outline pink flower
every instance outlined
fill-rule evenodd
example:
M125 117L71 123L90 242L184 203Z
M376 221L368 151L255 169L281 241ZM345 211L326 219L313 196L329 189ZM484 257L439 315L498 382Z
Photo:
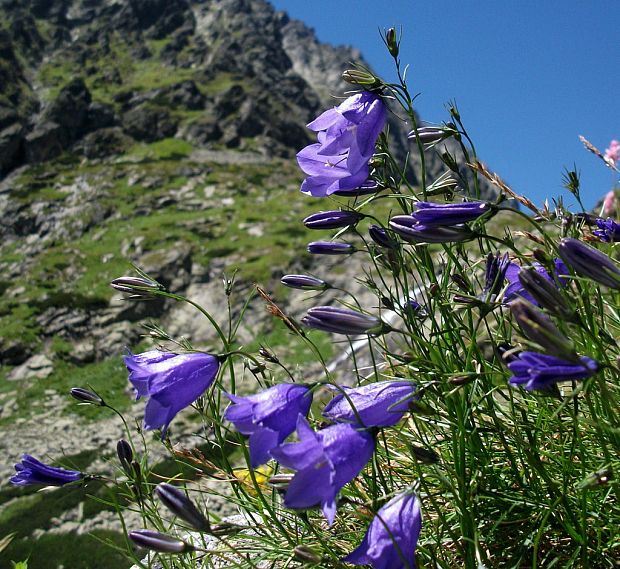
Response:
M606 195L603 202L603 214L607 216L611 216L615 210L615 192L611 189Z
M614 139L610 143L609 147L605 151L605 159L609 161L614 165L620 158L620 142Z

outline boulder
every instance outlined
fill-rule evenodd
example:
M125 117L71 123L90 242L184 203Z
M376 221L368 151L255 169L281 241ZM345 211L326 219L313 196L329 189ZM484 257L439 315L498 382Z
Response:
M130 110L123 114L122 123L125 132L135 139L140 141L151 142L173 136L176 132L178 123L178 119L173 118L166 109L145 104Z

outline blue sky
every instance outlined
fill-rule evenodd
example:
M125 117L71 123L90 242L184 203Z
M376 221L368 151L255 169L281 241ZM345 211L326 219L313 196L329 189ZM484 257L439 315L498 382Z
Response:
M562 188L562 172L575 165L581 173L582 200L589 209L610 189L617 178L596 157L584 150L577 136L582 134L603 152L612 138L620 139L620 5L620 1L552 0L399 0L389 1L351 0L272 0L272 4L312 27L321 41L358 47L375 70L386 80L394 80L392 61L379 36L379 28L402 27L401 62L409 65L408 82L413 93L420 93L417 110L425 121L437 123L450 119L444 105L451 100L456 101L465 125L474 141L481 159L516 191L526 195L539 205L547 198L563 195L566 203L575 204L574 198Z

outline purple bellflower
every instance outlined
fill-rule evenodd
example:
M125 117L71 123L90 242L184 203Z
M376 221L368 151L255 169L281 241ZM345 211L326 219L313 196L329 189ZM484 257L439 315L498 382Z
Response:
M78 471L68 470L48 465L41 462L30 455L24 454L20 463L15 464L16 474L10 478L10 483L19 486L33 485L56 486L62 486L69 483L81 480L84 476Z
M522 298L537 306L538 302L534 299L530 293L526 291L519 279L519 274L521 267L516 263L510 261L505 273L505 277L509 284L504 292L503 302L507 304L518 298ZM554 259L554 277L552 277L542 265L538 263L533 263L533 268L542 276L552 284L556 284L556 280L560 285L565 286L567 281L564 277L570 273L563 261L559 259Z
M325 197L334 193L354 190L363 185L368 179L369 169L367 164L363 165L357 170L353 171L347 167L346 155L326 155L320 153L322 148L321 144L314 144L306 147L297 154L298 165L304 173L308 175L301 186L302 193L318 197Z
M334 229L346 227L350 225L354 225L365 216L355 211L330 210L332 211L324 211L312 214L303 220L304 225L309 229Z
M339 424L331 426L317 432L313 431L304 417L299 415L297 423L299 442L284 444L272 450L270 455L284 466L297 471L290 483L284 499L285 506L294 509L305 509L320 505L324 514L330 525L334 522L336 510L336 497L341 488L356 477L370 459L374 451L375 444L372 435L364 431L360 431L348 424Z
M598 364L590 358L584 356L579 358L580 362L568 361L554 356L542 354L537 352L526 351L518 354L516 358L508 363L508 367L513 374L509 381L512 386L522 385L527 390L549 390L556 382L585 379L594 374L598 368Z
M428 227L449 226L456 225L475 220L490 210L491 208L490 204L485 202L469 202L450 204L440 204L420 201L415 204L416 210L410 215L419 223Z
M444 243L465 241L471 239L474 235L470 229L465 225L445 226L430 226L420 223L411 215L399 215L390 219L389 224L391 229L407 241L415 243Z
M408 410L409 403L413 397L416 389L416 384L406 381L382 381L355 388L347 387L341 387L342 392L329 402L323 412L323 416L335 422L349 423L367 428L391 426L397 424Z
M620 224L610 218L605 219L597 218L595 222L599 229L592 232L595 235L603 242L620 242Z
M316 197L323 197L338 192L354 191L367 183L369 171L368 163L374 152L375 143L385 123L385 107L380 97L366 90L348 98L340 105L323 113L307 126L317 133L318 144L309 145L298 153L297 158L300 167L308 176L302 184L301 191Z
M321 146L321 155L341 155L346 154L347 166L351 171L358 171L362 165L366 165L374 152L375 143L385 124L386 113L384 105L380 97L367 91L363 91L348 98L337 107L326 111L306 126L317 133L317 138Z
M382 507L373 519L361 544L343 560L354 565L369 565L376 569L416 569L415 552L421 528L421 514L419 502L415 495L411 493L403 493L395 497Z
M319 306L308 309L306 316L302 318L302 322L305 326L329 332L349 335L368 334L380 334L389 331L389 328L380 318L349 309L339 307L327 306Z
M620 270L614 262L606 255L597 249L593 248L574 238L564 238L560 240L559 250L560 254L563 259L577 274L587 277L613 289L620 289Z
M343 242L321 241L308 243L307 251L312 254L339 255L346 255L354 253L356 249L352 244Z
M241 433L249 436L250 465L253 469L267 462L270 458L270 451L283 442L296 428L298 415L306 416L312 403L312 393L309 388L303 385L289 384L278 384L251 396L243 397L227 394L232 403L226 410L224 418L232 422Z
M141 354L126 356L124 361L129 373L129 379L136 391L136 398L149 397L145 410L144 425L146 430L161 429L163 438L171 421L177 413L198 399L209 387L215 379L219 369L220 361L216 356L198 352L177 354L152 350Z

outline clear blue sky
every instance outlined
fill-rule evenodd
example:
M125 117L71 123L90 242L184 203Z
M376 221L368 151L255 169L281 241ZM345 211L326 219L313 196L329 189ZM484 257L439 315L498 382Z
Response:
M563 168L576 166L581 173L582 197L587 208L591 207L610 189L616 178L596 157L584 150L577 136L582 134L603 152L612 138L620 139L620 1L572 0L385 0L272 0L272 4L312 27L321 41L358 47L375 70L386 80L394 80L392 62L379 37L378 28L402 27L401 62L410 65L408 76L410 89L420 95L417 101L419 114L426 121L439 123L449 119L444 104L451 99L456 101L465 125L474 140L480 157L516 191L526 195L539 205L547 198L563 195L566 203L574 204L574 198L561 187Z

